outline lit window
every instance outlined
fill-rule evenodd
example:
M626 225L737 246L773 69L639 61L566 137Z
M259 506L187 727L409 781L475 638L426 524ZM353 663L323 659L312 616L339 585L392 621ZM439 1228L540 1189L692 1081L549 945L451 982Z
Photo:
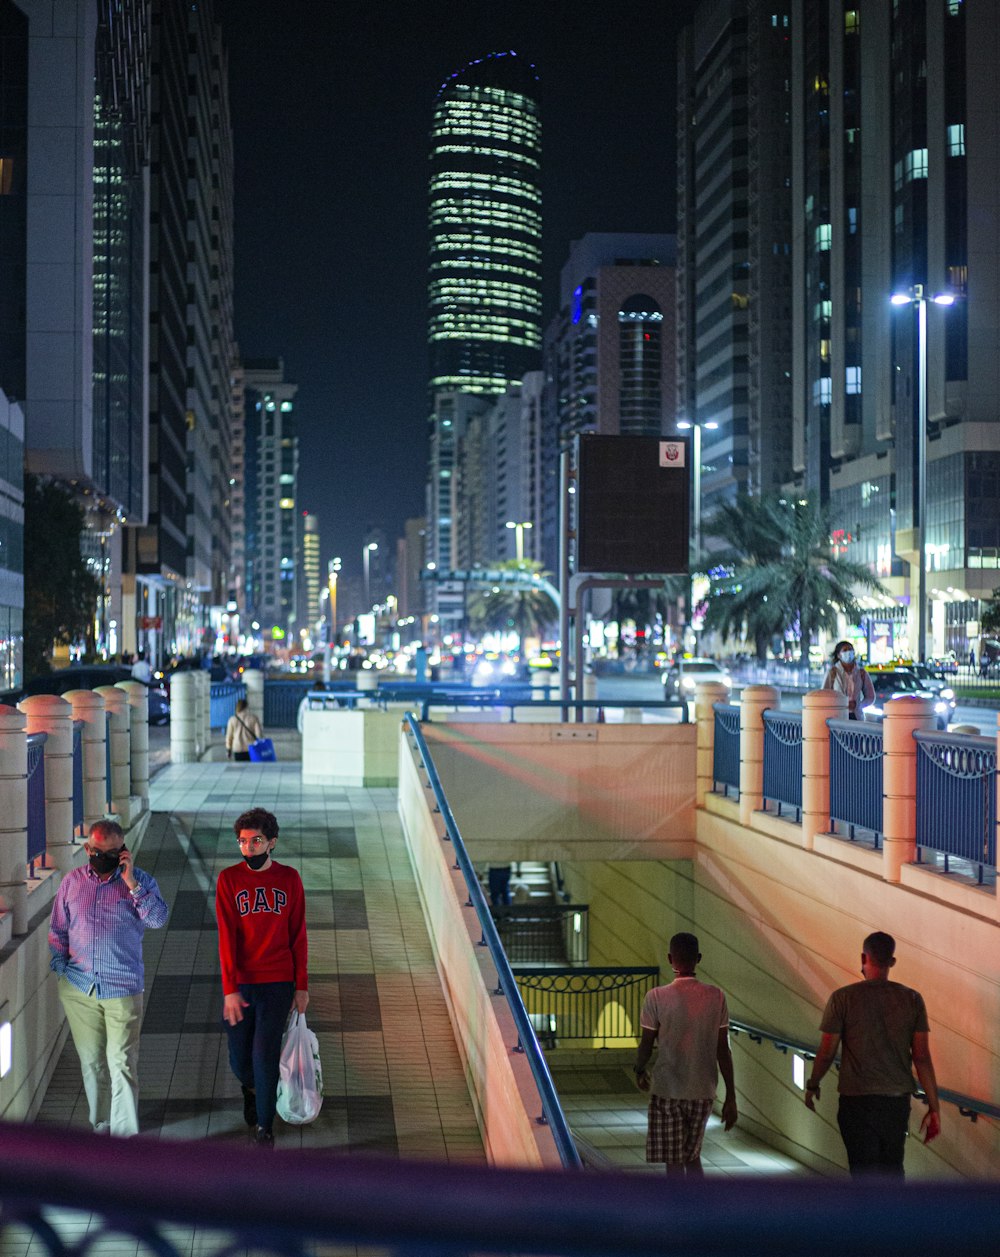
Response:
M845 11L844 15L845 31L845 35L854 35L858 33L860 24L860 18L859 11L855 9L850 9Z
M832 380L828 377L820 377L813 382L813 398L815 403L821 405L827 405L831 404L832 398Z
M279 501L279 507L283 510L293 510L295 504L293 498L281 498Z
M926 148L911 150L907 155L905 161L905 176L907 180L924 179L928 178L928 152Z
M12 191L14 168L14 162L13 158L9 156L5 157L0 156L0 195L4 196L10 195Z
M849 395L861 394L861 366L850 366L846 368L846 393Z
M947 137L948 155L952 157L963 156L966 154L965 142L965 133L964 124L957 124L947 126Z
M818 251L827 251L831 249L832 235L832 229L831 224L819 224L815 230L815 236L816 246Z

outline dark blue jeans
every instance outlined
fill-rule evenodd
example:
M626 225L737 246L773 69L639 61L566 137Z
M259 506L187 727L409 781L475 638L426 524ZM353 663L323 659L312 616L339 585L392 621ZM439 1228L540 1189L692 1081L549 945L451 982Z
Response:
M282 1037L294 996L294 982L242 984L238 991L249 1006L243 1010L243 1020L234 1026L225 1023L228 1041L230 1065L241 1085L256 1090L257 1126L266 1131L271 1131L275 1114Z

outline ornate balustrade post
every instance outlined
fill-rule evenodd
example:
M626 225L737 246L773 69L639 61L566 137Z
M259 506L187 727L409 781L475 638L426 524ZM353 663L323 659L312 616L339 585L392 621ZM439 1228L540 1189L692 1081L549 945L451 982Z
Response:
M714 791L715 716L714 703L726 702L728 698L728 689L721 682L704 682L695 686L696 752L696 807L704 807L706 796Z
M260 721L261 727L266 729L264 725L264 691L265 679L262 670L248 668L243 675L243 679L246 686L246 695L250 712Z
M808 692L802 700L802 827L804 847L813 850L815 834L828 832L830 827L830 734L826 723L828 719L847 719L847 696L838 691L820 689Z
M0 909L12 912L12 933L22 935L28 930L27 913L27 739L25 729L26 717L16 708L0 704Z
M116 814L123 826L127 828L131 821L130 786L131 715L128 695L116 686L101 686L94 691L103 697L110 716L111 800L112 812Z
M195 682L190 671L179 671L172 676L170 688L171 718L170 723L170 756L173 763L197 763L196 710Z
M130 709L130 795L140 798L142 810L148 809L149 789L149 753L148 688L140 681L122 681L115 686L126 694Z
M56 695L37 695L26 698L17 707L26 717L26 734L47 733L47 738L43 747L44 763L46 845L45 865L66 872L74 867L77 850L73 832L73 712L71 704Z
M82 732L84 831L88 832L91 825L104 818L107 810L107 709L103 695L91 690L72 690L62 697L71 704L73 719L83 722Z
M197 713L196 734L199 755L203 755L208 749L211 739L210 725L211 691L211 682L210 673L203 668L193 674L196 681L197 703L196 709Z
M761 810L763 806L763 769L764 737L763 710L780 708L780 692L775 686L756 685L743 688L740 701L740 824L751 827L753 812Z
M914 862L916 856L916 761L918 749L912 735L916 729L933 730L936 726L933 700L910 697L902 697L886 702L883 723L883 877L890 882L900 882L902 864Z

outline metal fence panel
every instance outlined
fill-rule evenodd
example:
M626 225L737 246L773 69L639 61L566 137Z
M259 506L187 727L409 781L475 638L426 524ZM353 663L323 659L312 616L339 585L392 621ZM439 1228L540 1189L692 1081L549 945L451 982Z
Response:
M315 686L315 680L293 681L266 681L264 685L264 722L265 733L268 729L297 728L297 713L302 700Z
M210 688L210 728L215 729L224 729L231 717L235 712L237 702L241 699L246 697L246 687L244 683L231 682L213 683Z
M917 746L917 797L916 801L917 845L978 864L981 880L983 867L996 868L996 839L997 807L996 796L997 750L996 739L918 730L913 733Z
M763 800L777 803L779 816L783 805L793 806L799 819L802 801L802 713L765 710L763 714L764 730L763 761Z
M715 786L722 785L724 794L728 794L730 788L737 794L739 789L740 747L740 709L738 705L722 703L713 704L715 715L713 777Z
M27 742L27 859L33 875L35 861L45 854L46 844L44 746L48 736L44 732L28 735Z
M576 904L514 904L490 908L510 964L585 964L588 957L588 905Z
M854 839L856 827L871 832L876 847L882 832L883 777L883 732L881 726L861 721L829 719L827 725L830 731L830 803L831 821L849 826L849 837Z
M659 968L643 968L515 969L514 974L526 1009L531 1017L540 1041L549 1046L568 1040L586 1040L594 1046L606 1046L609 1041L625 1040L632 1044L641 1036L640 1016L645 994L659 982Z
M73 721L73 758L72 779L73 789L72 822L74 830L82 828L84 821L83 762L83 721Z

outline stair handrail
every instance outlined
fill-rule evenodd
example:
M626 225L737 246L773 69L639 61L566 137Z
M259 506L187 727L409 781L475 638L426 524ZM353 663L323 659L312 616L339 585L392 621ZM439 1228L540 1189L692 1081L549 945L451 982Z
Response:
M452 812L416 716L408 711L403 719L413 739L444 825L446 837L452 844L456 862L464 877L470 902L476 913L482 933L482 940L488 949L497 972L499 988L507 1000L519 1037L518 1047L526 1056L538 1091L545 1123L549 1126L563 1166L570 1169L583 1169L583 1164L559 1100L548 1066L524 1005L477 875Z
M768 1041L778 1050L786 1053L790 1050L810 1061L816 1058L818 1049L795 1038L748 1023L738 1019L730 1018L730 1030L736 1034L745 1033L750 1040L757 1043ZM938 1086L938 1098L956 1107L962 1115L974 1123L980 1115L1000 1120L1000 1105ZM917 1098L926 1102L926 1093L918 1088L914 1093Z

